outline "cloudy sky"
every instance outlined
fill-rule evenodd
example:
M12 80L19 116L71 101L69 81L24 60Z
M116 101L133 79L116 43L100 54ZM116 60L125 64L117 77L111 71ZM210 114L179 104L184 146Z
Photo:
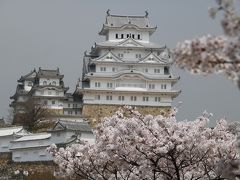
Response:
M94 42L98 42L104 40L98 34L105 20L106 10L110 8L111 14L128 15L145 15L144 11L148 10L150 19L153 25L157 25L158 29L152 37L151 40L173 49L177 42L207 34L221 34L222 32L218 20L213 20L208 17L208 7L214 4L214 0L121 0L90 0L86 1L80 0L0 0L0 82L1 86L0 101L0 116L7 116L10 102L9 97L14 94L19 77L29 72L34 68L56 69L58 66L64 76L65 85L70 86L70 91L74 91L77 80L81 75L81 68L83 53L86 49L89 51ZM181 79L174 88L182 90L182 94L174 101L175 106L181 100L183 103L180 108L178 116L180 120L186 119L190 120L200 115L205 109L214 114L213 121L221 117L225 117L232 121L239 120L240 110L240 92L234 84L221 75L200 76L192 75L186 72L173 67L174 74L181 76Z

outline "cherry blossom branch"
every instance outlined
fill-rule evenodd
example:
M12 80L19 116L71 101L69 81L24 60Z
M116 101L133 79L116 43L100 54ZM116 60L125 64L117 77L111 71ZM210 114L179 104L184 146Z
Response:
M223 12L223 17L221 21L222 28L224 32L224 36L215 36L209 35L198 38L191 40L187 40L178 44L173 50L172 53L175 65L196 74L202 74L206 75L212 73L224 73L228 78L232 80L240 87L240 17L237 11L234 7L235 3L231 0L217 0L217 7L213 7L209 9L209 13L210 17L214 18L219 11Z

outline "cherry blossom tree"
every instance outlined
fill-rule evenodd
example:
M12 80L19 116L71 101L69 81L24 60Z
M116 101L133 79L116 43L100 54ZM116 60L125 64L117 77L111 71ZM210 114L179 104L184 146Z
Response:
M73 178L80 177L87 179L151 179L155 180L168 179L168 180L177 179L193 180L200 179L224 179L224 172L219 164L228 163L240 158L237 148L237 136L229 130L227 122L222 118L213 129L207 126L211 114L204 112L202 116L193 121L177 121L175 117L177 110L173 108L169 117L146 115L142 115L133 108L127 106L118 111L111 117L107 117L97 126L95 131L96 139L96 144L90 144L84 142L70 146L65 149L61 148L58 150L56 146L52 145L48 150L53 154L55 161L59 166L61 173Z
M191 40L187 40L183 42L178 44L172 52L175 65L183 69L186 69L193 73L198 74L202 74L206 75L212 73L224 73L227 77L235 82L240 89L240 17L238 12L239 8L236 8L238 3L240 2L239 0L216 0L217 6L209 8L209 16L214 19L218 12L222 12L223 14L221 21L221 25L224 33L225 34L221 36L217 36L209 35L205 36ZM227 166L229 177L234 175L240 177L240 161L235 161L227 165L228 164L224 164L225 168ZM240 143L240 136L239 138L239 145ZM239 147L240 150L240 144Z
M218 12L223 12L223 17L221 20L221 25L224 33L225 34L221 36L217 36L209 35L205 36L191 40L187 40L181 43L179 43L173 51L173 58L177 66L181 68L186 69L193 73L201 74L218 73L224 73L227 77L235 82L240 89L240 17L237 11L236 7L240 0L216 0L217 6L209 9L209 13L210 17L214 18Z

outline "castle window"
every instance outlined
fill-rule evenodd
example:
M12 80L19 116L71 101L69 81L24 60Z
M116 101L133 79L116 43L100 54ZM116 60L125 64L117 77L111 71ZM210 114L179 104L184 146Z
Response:
M141 54L136 54L136 58L141 58Z
M48 95L52 95L52 92L50 91L48 91Z
M71 107L71 104L68 104L68 107Z
M144 70L146 74L147 72L148 74L148 69L147 68Z
M113 84L111 83L107 83L107 87L110 88L112 88Z
M59 95L59 93L60 92L56 91L56 95Z
M105 72L106 71L106 67L100 67L100 71Z
M121 34L121 39L124 39L124 34Z
M161 98L159 97L155 97L155 102L160 102L161 100Z
M131 37L130 36L130 34L127 34L127 38Z
M124 101L124 96L118 96L118 100L120 101Z
M148 60L152 60L151 61L155 59L151 56L151 57L148 58Z
M68 111L68 114L71 115L72 113L72 111Z
M143 100L144 101L149 101L149 97L145 97L144 95Z
M112 100L112 96L107 95L106 98L106 100Z
M47 85L47 81L43 81L43 85Z
M169 67L164 67L164 74L167 75L169 74Z
M131 101L136 101L137 99L137 97L135 96L131 96L130 100L131 98Z
M135 35L133 33L132 36L133 40L135 37Z
M116 35L116 39L118 39L119 38L117 33Z
M123 58L123 54L121 53L119 53L118 56L119 58Z
M53 99L52 104L53 105L55 105L55 101Z
M155 84L149 84L149 89L155 89Z
M160 73L160 69L154 69L154 73L159 74Z
M53 81L52 84L54 86L56 86L56 81Z
M112 67L112 72L115 72L116 71L115 67Z
M95 87L100 87L101 86L100 82L95 82Z
M140 34L138 34L137 39L140 39L141 38Z
M167 87L167 85L165 84L161 84L161 89L166 89Z

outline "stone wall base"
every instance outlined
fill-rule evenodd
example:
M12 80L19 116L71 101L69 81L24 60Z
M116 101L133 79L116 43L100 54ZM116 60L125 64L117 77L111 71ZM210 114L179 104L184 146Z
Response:
M87 118L88 118L91 125L94 126L99 122L102 118L112 116L120 107L124 107L121 105L106 105L100 104L102 105L90 104L84 104L83 107L82 115ZM146 115L149 114L156 116L157 115L162 115L166 116L169 114L171 107L159 107L151 106L133 106L136 107L138 111L142 114Z
M63 115L64 114L63 109L47 109L48 112L53 115Z

